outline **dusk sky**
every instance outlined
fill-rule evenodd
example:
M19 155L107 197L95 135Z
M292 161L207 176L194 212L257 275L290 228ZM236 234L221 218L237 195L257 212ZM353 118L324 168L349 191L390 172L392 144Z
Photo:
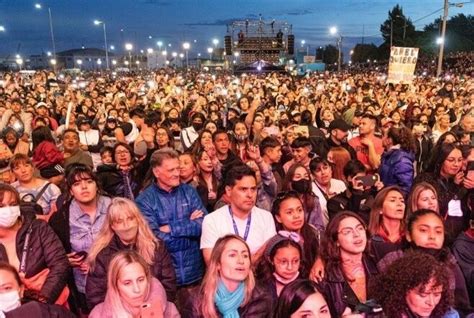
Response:
M42 9L35 9L35 1L15 0L0 0L0 25L5 26L6 32L0 32L0 55L16 54L20 45L19 53L25 55L51 51L51 44L47 8L51 7L57 51L85 46L104 48L102 28L93 24L94 18L106 21L108 43L121 53L125 42L131 42L139 49L155 47L158 40L172 44L170 51L180 51L182 42L187 41L191 42L193 54L200 52L205 53L207 47L212 46L211 38L219 38L221 45L226 32L226 24L234 20L257 19L260 13L265 20L283 20L292 24L298 47L302 38L313 47L334 43L335 39L330 36L328 30L330 26L336 25L344 37L343 47L346 51L360 41L364 32L366 43L381 41L379 29L380 25L387 17L388 11L398 3L403 7L405 15L414 21L442 8L443 0L361 0L357 1L343 0L284 0L138 0L50 0L40 1ZM450 8L450 16L460 13L474 14L474 4L470 3L461 8ZM418 29L431 22L443 12L439 11L435 14L414 23Z

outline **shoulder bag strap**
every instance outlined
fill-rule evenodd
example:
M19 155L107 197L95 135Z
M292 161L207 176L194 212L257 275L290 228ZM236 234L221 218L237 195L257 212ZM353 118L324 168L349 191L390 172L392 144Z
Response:
M23 248L22 253L19 270L20 273L26 273L26 262L28 253L30 237L31 237L32 228L33 224L30 224L30 225L27 231Z

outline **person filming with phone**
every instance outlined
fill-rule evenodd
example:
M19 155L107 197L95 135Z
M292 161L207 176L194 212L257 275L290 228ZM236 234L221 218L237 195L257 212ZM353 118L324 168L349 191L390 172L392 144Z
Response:
M347 181L347 189L328 200L327 205L329 220L331 220L338 212L346 210L352 211L361 216L364 221L368 224L372 204L376 195L384 186L377 174L373 175L367 173L366 169L363 163L358 160L350 160L345 166L343 170L344 175Z

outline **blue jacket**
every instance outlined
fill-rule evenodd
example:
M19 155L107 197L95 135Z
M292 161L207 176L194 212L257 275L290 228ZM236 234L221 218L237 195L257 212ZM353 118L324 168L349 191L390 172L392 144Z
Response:
M383 153L381 160L381 164L379 168L379 173L382 181L386 187L389 186L396 185L400 187L405 195L408 195L412 187L414 176L414 167L415 155L411 152L400 149L392 149Z
M178 286L186 285L197 282L202 278L204 269L202 257L200 249L200 239L203 217L190 221L190 215L196 210L202 210L206 216L207 212L201 201L198 194L194 188L187 184L182 184L175 188L170 192L166 192L153 183L142 192L138 197L136 202L152 230L154 234L165 242L167 250L171 255L176 274ZM169 225L171 232L169 233L162 232L159 228L164 225Z

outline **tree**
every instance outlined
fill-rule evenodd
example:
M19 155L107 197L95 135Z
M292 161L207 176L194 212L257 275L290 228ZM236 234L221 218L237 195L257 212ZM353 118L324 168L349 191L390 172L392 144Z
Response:
M392 10L388 12L388 19L381 24L380 29L383 38L386 45L390 46L391 40L392 36L392 46L405 46L409 47L416 43L416 35L415 28L411 20L404 15L402 7L397 4ZM393 23L393 29L391 28Z
M445 38L446 38L445 45L445 52L466 51L470 51L474 50L474 16L470 15L459 14L452 17L447 21L447 26ZM425 26L424 31L418 40L418 44L422 50L431 55L436 54L438 50L438 47L436 43L436 38L440 36L440 30L442 21L439 17L435 21Z
M358 44L354 47L353 52L351 59L353 63L367 62L365 61L368 59L378 59L378 50L377 46L372 43L373 44Z
M336 46L332 45L326 45L323 50L322 54L323 58L323 62L326 64L332 64L337 63L338 59L338 50Z

